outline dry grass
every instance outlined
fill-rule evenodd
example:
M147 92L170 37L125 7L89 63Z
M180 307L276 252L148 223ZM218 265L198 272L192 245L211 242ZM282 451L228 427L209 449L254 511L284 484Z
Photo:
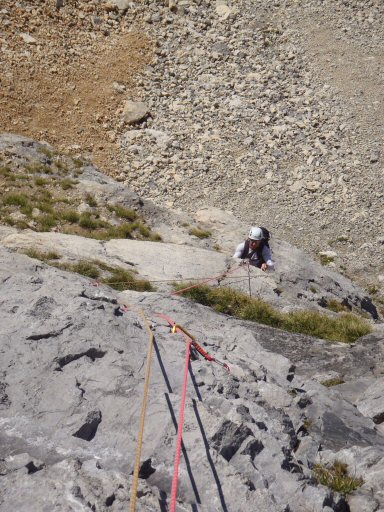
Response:
M215 311L233 316L240 319L253 321L292 332L304 334L332 341L351 343L360 337L371 332L371 328L368 322L350 313L345 313L334 318L312 311L297 311L289 313L281 313L262 300L253 298L232 289L224 287L216 288L204 285L185 292L182 294L201 304L212 307ZM190 283L181 283L175 286L176 290L187 287Z

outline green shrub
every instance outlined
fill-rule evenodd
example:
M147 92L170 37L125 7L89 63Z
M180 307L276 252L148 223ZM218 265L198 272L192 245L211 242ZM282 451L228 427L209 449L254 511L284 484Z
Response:
M182 294L201 304L212 307L218 312L224 313L245 320L250 320L291 332L295 332L333 341L338 341L350 343L358 338L371 332L371 327L366 321L350 313L344 314L334 318L312 311L297 311L289 313L281 313L265 302L260 299L249 297L242 293L226 287L212 287L205 285L200 285ZM187 287L191 283L181 283L174 286L177 291Z
M347 465L339 461L335 461L329 468L319 464L315 464L313 467L313 475L317 482L343 495L347 495L361 486L364 482L362 478L356 478L349 475Z
M369 285L367 289L369 294L371 295L375 295L379 292L379 288L375 285Z
M64 171L59 173L62 174L68 172L68 168L66 162L61 159L55 161L55 165L58 170L59 171Z
M108 229L104 232L99 235L103 237L103 238L109 240L109 239L120 238L125 238L129 239L133 238L133 232L135 228L134 224L128 223L124 223L117 226L113 226Z
M122 291L128 289L138 291L153 291L153 287L149 281L144 279L137 279L132 272L130 272L120 267L113 267L101 261L95 260L81 260L76 263L57 263L53 264L55 267L80 274L93 279L99 279L103 283L108 285L117 290ZM37 259L40 259L48 263L48 258L43 255ZM35 252L33 257L37 257L40 255ZM105 272L109 274L105 277L104 271Z
M202 228L196 227L194 227L189 230L189 234L193 236L195 236L201 239L208 238L210 237L212 233L210 231L201 229Z
M84 260L80 260L80 261L72 266L72 270L75 272L90 278L97 278L100 276L100 272L98 268L93 264L89 262Z
M332 341L338 341L351 343L362 336L369 334L372 330L369 324L364 320L350 313L345 313L337 317L333 318L321 314L317 312L307 311L298 311L284 314L284 325L282 328L291 332L297 332Z
M54 212L54 208L50 202L45 201L40 201L33 205L42 212L45 213L49 214L53 214Z
M20 208L20 212L25 215L29 217L31 216L33 208L31 204L27 204L27 205Z
M72 160L74 165L76 169L80 169L82 167L87 163L82 160L83 159L77 158L73 158Z
M34 197L35 202L51 203L53 198L52 193L50 190L46 189L42 189L36 197Z

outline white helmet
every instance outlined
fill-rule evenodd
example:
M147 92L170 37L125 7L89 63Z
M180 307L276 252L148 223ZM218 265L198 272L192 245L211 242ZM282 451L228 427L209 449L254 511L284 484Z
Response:
M263 238L263 234L262 230L258 227L251 227L249 234L249 239L254 240L262 240Z

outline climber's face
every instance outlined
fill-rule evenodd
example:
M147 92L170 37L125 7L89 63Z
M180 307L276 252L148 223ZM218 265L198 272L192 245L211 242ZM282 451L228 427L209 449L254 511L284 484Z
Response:
M249 239L249 244L251 249L254 250L258 248L260 244L261 241L259 240L255 240Z

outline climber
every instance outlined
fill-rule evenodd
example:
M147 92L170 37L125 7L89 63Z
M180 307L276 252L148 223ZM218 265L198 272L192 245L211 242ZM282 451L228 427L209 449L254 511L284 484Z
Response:
M274 268L274 263L271 258L271 251L269 245L270 232L266 228L260 227L251 227L249 234L248 239L237 246L235 253L232 257L241 260L241 264L248 260L250 265L258 267L263 271Z

